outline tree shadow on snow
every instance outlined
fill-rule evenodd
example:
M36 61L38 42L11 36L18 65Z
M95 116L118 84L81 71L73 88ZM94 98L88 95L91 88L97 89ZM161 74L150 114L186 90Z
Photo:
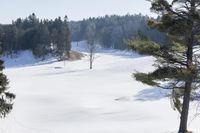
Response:
M135 95L136 100L141 101L151 101L160 100L160 99L168 97L171 93L171 90L164 89L158 88L148 88L143 90L142 90Z
M115 101L125 102L130 101L154 101L162 99L168 97L171 93L171 91L170 90L166 90L158 88L149 88L142 90L137 93L136 95L132 96L128 97L130 96L123 96L115 99Z
M39 74L36 75L39 76L51 76L60 75L67 74L76 73L83 72L88 70L90 69L86 69L72 70L67 70L62 68L64 67L54 67L54 69L58 69L59 71L48 72Z

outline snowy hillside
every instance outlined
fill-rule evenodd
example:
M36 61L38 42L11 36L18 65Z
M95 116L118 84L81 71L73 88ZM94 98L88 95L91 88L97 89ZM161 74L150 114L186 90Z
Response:
M45 60L43 60L40 58L35 58L32 52L28 50L24 51L23 51L17 54L18 55L13 55L13 57L9 56L3 56L2 58L5 62L5 64L4 64L6 68L13 68L20 67L31 66L40 65L48 63L51 63L56 61L58 60L54 57L48 56L45 57Z
M7 59L6 62L7 66L12 66L7 68L5 71L10 81L10 90L16 94L17 98L15 99L14 108L11 114L5 119L0 121L0 133L171 133L177 130L179 123L179 114L175 111L172 110L169 98L166 98L166 92L158 89L147 86L135 81L131 76L133 72L138 71L147 72L153 70L152 64L153 62L153 57L144 57L128 52L113 50L100 50L95 54L94 69L89 71L89 62L87 57L78 61L66 62L64 67L64 62L56 62L53 58L45 62L40 62L38 66L38 61L31 57L30 53L26 53L25 57L23 54L17 58L18 60L22 59L21 64L17 65L13 61L15 60ZM194 119L188 128L196 133L200 133L199 124L200 120ZM192 103L192 109L189 121L191 121L195 112L195 103ZM80 43L78 46L73 45L73 49L80 50L86 52Z

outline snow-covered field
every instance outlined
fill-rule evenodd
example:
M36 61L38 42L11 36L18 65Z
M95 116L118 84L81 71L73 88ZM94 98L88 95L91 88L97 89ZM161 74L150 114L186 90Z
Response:
M35 60L29 52L24 53L16 59L6 59L6 68L5 73L7 74L10 81L10 91L14 92L17 96L15 100L13 112L5 119L0 121L0 133L171 133L177 130L179 123L179 114L175 111L172 110L169 98L165 97L166 93L165 91L147 86L135 81L131 76L133 72L138 71L147 72L153 70L152 64L154 59L150 57L139 56L136 54L113 50L103 50L96 54L96 58L94 62L94 69L89 71L89 63L87 57L78 61L66 62L64 67L64 62L56 62L55 59L50 59L44 62L39 62L39 60ZM196 133L200 133L199 118L195 118L190 124L188 128ZM191 114L189 121L191 121L195 112L195 104L193 102ZM73 47L73 49L85 51L84 50L77 47Z

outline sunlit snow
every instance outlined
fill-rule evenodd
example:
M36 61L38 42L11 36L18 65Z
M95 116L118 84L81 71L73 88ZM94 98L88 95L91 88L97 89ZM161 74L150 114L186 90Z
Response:
M31 53L27 51L21 53L18 58L12 59L5 57L6 63L6 69L4 72L7 74L10 81L10 91L14 92L17 96L14 103L14 108L7 118L0 120L0 133L171 133L177 131L179 123L179 114L171 108L170 101L165 92L160 89L144 85L136 81L132 77L132 73L138 71L147 72L153 70L152 64L154 59L152 57L140 56L135 53L124 51L99 49L95 55L94 69L89 71L89 60L85 56L82 60L76 61L67 61L64 67L64 62L58 62L53 58L48 58L48 60L42 61L38 59L34 59ZM191 115L189 119L190 122L189 129L196 133L200 133L199 118L193 119L195 112L196 103L192 103L192 108ZM76 46L75 42L72 49L88 52L83 48L83 42Z

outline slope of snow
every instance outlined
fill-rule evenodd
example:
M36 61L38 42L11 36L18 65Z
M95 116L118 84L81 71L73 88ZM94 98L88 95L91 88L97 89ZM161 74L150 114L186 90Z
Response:
M5 64L4 64L6 68L20 67L31 66L44 64L49 63L55 62L57 59L50 56L46 56L45 58L45 62L44 60L43 62L41 58L35 58L32 52L28 50L24 51L23 51L16 55L13 56L15 57L7 56L3 56L2 58L5 62Z
M175 132L179 124L179 114L171 109L169 98L165 97L165 91L147 86L135 81L132 77L131 74L136 71L148 72L154 69L152 66L153 61L153 57L145 57L130 53L113 50L104 50L95 54L94 69L89 71L89 63L87 58L78 61L66 62L64 67L64 62L53 62L43 63L43 65L26 65L26 67L8 67L5 71L10 81L10 90L16 94L17 98L15 99L14 108L11 114L6 119L0 120L0 133L170 133ZM189 128L196 133L200 133L199 120L195 118L189 126ZM195 103L192 103L192 114L194 113ZM188 120L192 120L193 116Z

